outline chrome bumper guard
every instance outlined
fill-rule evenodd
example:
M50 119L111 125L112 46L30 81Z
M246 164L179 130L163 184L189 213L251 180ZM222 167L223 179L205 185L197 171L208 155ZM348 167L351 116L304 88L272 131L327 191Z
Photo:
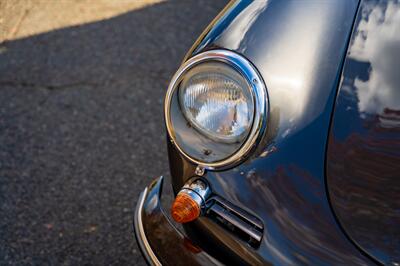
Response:
M161 204L161 197L163 181L164 180L162 176L153 181L141 194L138 201L134 217L134 229L137 242L145 258L150 265L222 265L219 261L215 259L205 252L197 248L192 248L189 240L180 232L179 232L165 214Z

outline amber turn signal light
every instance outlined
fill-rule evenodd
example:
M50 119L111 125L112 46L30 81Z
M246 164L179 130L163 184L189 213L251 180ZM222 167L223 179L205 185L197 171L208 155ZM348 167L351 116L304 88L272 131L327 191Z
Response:
M172 217L176 222L181 223L185 223L190 222L196 219L201 215L204 210L206 200L210 194L210 189L206 181L199 179L191 179L185 184L177 195L172 205L171 212Z
M181 223L186 223L194 220L200 216L201 210L199 204L192 197L192 196L184 192L180 192L177 196L175 200L172 205L171 212L172 217L176 222Z

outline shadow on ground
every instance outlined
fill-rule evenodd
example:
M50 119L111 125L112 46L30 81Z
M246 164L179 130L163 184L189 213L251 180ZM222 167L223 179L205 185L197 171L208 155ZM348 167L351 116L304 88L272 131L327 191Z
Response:
M168 171L162 103L168 81L180 63L185 53L205 27L224 5L225 1L194 1L165 2L134 11L106 20L62 29L1 44L0 57L0 264L64 264L68 265L95 264L122 264L145 265L133 238L131 225L134 205L141 190L155 176Z

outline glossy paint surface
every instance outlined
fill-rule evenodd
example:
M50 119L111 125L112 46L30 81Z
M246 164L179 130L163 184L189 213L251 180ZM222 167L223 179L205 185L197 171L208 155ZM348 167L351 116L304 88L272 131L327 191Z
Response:
M254 152L240 166L224 171L207 171L204 177L208 180L214 193L262 220L265 228L262 241L258 249L254 249L206 218L201 218L188 228L193 238L197 238L203 249L218 247L228 256L236 257L252 265L272 264L277 265L368 265L373 263L351 243L338 226L329 204L325 186L325 173L324 163L330 120L341 70L359 1L340 0L336 1L250 1L232 2L209 27L189 53L188 57L207 50L221 48L236 51L249 59L263 76L269 95L270 107L266 133ZM185 181L193 175L195 167L182 157L169 142L169 154L174 191L178 191Z
M342 226L355 243L381 262L390 265L400 265L400 3L392 1L364 1L359 12L345 65L341 84L337 100L328 148L327 173L328 184L332 205Z

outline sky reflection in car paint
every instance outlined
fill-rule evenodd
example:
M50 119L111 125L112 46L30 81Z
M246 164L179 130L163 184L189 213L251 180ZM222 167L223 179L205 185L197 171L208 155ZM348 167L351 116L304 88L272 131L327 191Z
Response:
M331 112L338 80L338 72L357 5L357 1L340 1L336 2L307 1L303 2L291 1L245 1L235 4L217 21L211 31L194 48L193 53L220 47L237 51L247 57L256 66L263 76L269 93L270 105L270 121L264 141L268 144L241 165L228 171L207 173L206 177L210 181L214 191L242 208L262 218L266 227L263 242L258 250L265 260L277 264L293 265L299 263L324 265L330 262L353 264L369 264L368 260L360 254L347 240L336 225L326 198L324 182L324 160L325 146ZM185 159L172 158L171 169L175 184L181 183L192 174ZM310 32L314 32L310 40L303 37ZM172 157L180 157L177 153L171 152ZM214 230L213 233L222 234Z
M342 83L337 101L328 151L328 181L332 203L340 221L351 238L364 249L385 264L400 263L400 181L399 177L400 167L400 142L399 137L400 128L400 3L393 1L384 2L365 1L352 38L348 59L346 60Z

